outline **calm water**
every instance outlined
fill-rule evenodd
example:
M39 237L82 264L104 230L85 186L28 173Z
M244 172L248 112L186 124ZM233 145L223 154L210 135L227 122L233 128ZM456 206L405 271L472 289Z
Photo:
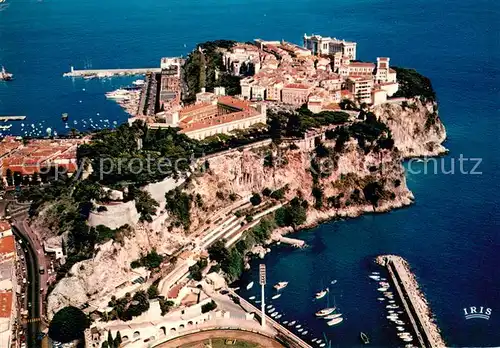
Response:
M500 346L500 280L499 261L500 239L498 134L500 129L498 80L499 76L498 3L484 0L443 1L419 0L394 2L386 0L290 0L286 1L242 0L169 0L117 1L10 0L10 7L0 12L0 60L17 78L10 84L0 83L0 114L19 114L28 116L25 127L32 122L41 133L48 127L64 132L60 114L67 111L76 128L84 129L82 119L105 120L121 122L127 117L116 104L104 98L104 92L128 83L131 79L100 81L71 80L61 76L72 64L77 68L147 67L157 65L160 57L186 54L197 42L220 38L247 40L259 37L267 39L284 39L300 43L303 33L316 33L357 40L359 58L374 60L377 55L390 56L392 64L416 68L432 79L440 101L440 112L448 131L451 154L444 159L447 170L451 165L451 158L466 157L483 159L479 169L483 175L408 175L408 182L418 202L409 208L381 215L369 215L358 219L325 224L315 229L298 233L297 237L305 239L311 247L302 251L279 247L266 257L269 284L288 279L290 284L275 304L285 317L297 319L316 336L327 335L334 346L347 347L359 344L359 331L370 334L374 346L397 346L396 333L385 318L385 309L376 299L379 294L366 276L373 269L372 258L379 253L398 253L407 258L427 296L448 344L452 346ZM326 304L311 302L313 294L332 279L339 280L332 288L336 303L344 313L345 321L332 329L313 317L313 312ZM490 320L464 320L463 307L484 306L494 309ZM242 281L256 280L257 261ZM18 123L11 131L18 134L22 127Z

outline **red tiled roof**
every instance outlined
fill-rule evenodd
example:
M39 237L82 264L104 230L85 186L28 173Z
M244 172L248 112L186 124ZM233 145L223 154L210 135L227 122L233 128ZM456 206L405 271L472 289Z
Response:
M15 251L15 245L14 236L10 235L2 238L0 238L0 254L7 254L14 253Z
M301 89L309 89L310 87L306 85L302 84L289 84L284 87L284 88Z
M10 318L12 309L12 302L13 296L12 292L8 291L10 292L0 292L0 318Z
M171 299L179 297L178 296L180 291L184 285L185 284L181 284L183 283L176 285L169 290L167 296L167 298L171 298Z
M370 67L374 68L375 66L375 64L373 63L357 62L350 62L349 66L356 67Z

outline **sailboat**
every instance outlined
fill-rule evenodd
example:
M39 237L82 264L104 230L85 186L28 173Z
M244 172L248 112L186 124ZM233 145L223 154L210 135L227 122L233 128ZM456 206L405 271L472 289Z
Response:
M343 320L343 318L341 317L337 318L336 318L328 322L327 323L328 326L332 326L340 324Z
M337 313L335 314L331 314L324 317L325 320L329 320L337 318L342 316L342 314L341 313Z
M365 333L361 332L360 335L360 337L364 344L369 344L369 339L367 335Z
M328 293L329 289L327 287L326 289L319 292L315 294L315 298L317 299L321 299L322 298Z
M335 311L336 307L329 307L329 297L327 297L327 305L328 307L317 312L314 314L318 317L324 317L328 315L329 315Z

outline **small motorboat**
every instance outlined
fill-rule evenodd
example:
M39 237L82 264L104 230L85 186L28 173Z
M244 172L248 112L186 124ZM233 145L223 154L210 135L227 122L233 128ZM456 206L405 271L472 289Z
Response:
M252 280L246 287L247 290L249 290L253 287L254 283Z
M250 298L249 296L249 300L253 300L257 297L255 296L251 296Z
M279 319L284 315L280 314L276 316L276 319Z
M288 324L288 321L285 320L283 323L284 325Z
M299 328L297 331L300 333L301 332L305 329L301 328Z
M376 298L380 301L384 301L386 299L382 298Z
M364 344L369 344L369 342L370 342L368 337L365 333L361 332L360 335L360 337Z
M389 310L388 313L392 314L393 312L394 314L394 310Z
M327 323L328 326L334 326L340 324L343 320L343 318L341 317L337 318L336 318L328 322Z
M395 323L399 325L405 325L405 323L401 320L396 320Z
M269 309L273 307L273 305L267 305L267 307L265 308Z
M272 299L276 299L280 297L281 295L282 294L277 294L273 296L272 295Z
M390 300L388 301L390 304L394 304L396 302L394 300Z
M372 274L379 275L380 273L381 272L375 271L373 271Z
M270 316L273 318L275 318L278 314L278 312L273 312Z
M295 326L297 327L295 328L299 329L303 326L299 324Z
M279 291L280 290L284 288L288 285L288 282L281 281L283 282L279 282L275 285L274 286L275 289Z
M303 330L302 335L306 335L308 333L307 329L306 331L304 331Z
M313 343L316 343L317 339L318 338L314 338L310 341Z
M272 308L267 312L270 314L274 312L276 311L274 310L276 309Z
M341 313L337 313L335 314L331 314L324 317L325 320L329 320L337 318L342 316L342 314Z
M321 348L325 347L326 344L325 343L321 343L320 345L319 343L319 347Z
M388 289L388 287L381 287L377 289L378 291L383 292L387 291Z
M400 326L398 326L395 328L399 331L404 331L404 327Z
M328 293L328 289L324 289L326 290L323 290L315 294L315 298L317 299L321 299L322 298Z
M378 281L380 280L380 276L376 275L370 275L369 278L371 278L373 280Z
M326 308L319 311L314 314L318 317L323 317L328 315L335 311L336 308L334 307L330 307L332 308Z
M296 321L293 321L291 322L287 325L292 326L296 324Z
M255 303L261 303L261 301L260 300L256 300Z

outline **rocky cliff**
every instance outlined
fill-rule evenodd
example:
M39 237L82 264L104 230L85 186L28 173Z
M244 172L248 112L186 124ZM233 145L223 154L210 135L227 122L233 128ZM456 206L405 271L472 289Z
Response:
M192 203L190 232L203 229L210 214L231 204L230 196L245 197L255 192L259 193L266 188L273 190L285 188L285 201L299 196L308 202L307 220L302 227L311 226L319 222L337 217L353 217L368 212L381 212L411 204L414 196L407 187L402 164L403 157L437 155L445 150L441 143L446 137L445 130L436 114L431 125L428 116L433 110L432 106L416 102L404 107L394 104L378 106L374 111L379 118L389 126L397 149L384 149L366 152L353 138L347 142L341 154L333 152L334 140L324 140L325 147L331 151L329 156L318 157L315 151L305 152L298 149L294 150L287 144L232 153L211 158L208 171L192 175L184 191L193 195L199 194L203 203L200 207ZM49 314L68 304L77 306L104 298L114 292L117 287L136 276L130 267L130 262L155 247L160 253L188 243L184 232L179 229L172 229L168 218L162 231L155 232L140 224L133 235L124 238L123 244L109 242L100 246L95 258L75 264L67 277L60 281L50 295L48 303ZM272 155L273 165L265 164L265 158ZM312 170L311 161L315 163L320 170ZM315 187L316 195L312 194Z
M414 157L437 156L448 152L442 144L446 138L446 131L439 117L436 102L428 102L424 103L417 99L411 99L401 104L382 104L375 107L373 111L377 117L390 128L397 147L405 158Z

